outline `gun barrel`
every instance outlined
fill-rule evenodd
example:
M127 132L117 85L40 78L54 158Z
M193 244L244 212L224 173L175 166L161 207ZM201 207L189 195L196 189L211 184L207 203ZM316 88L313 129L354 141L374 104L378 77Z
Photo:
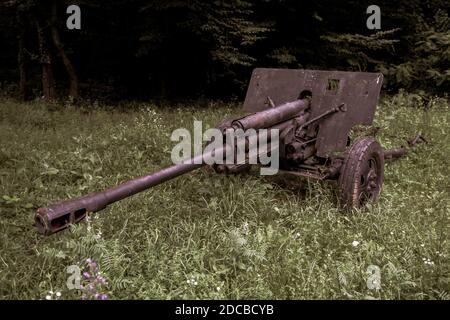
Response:
M71 199L56 203L47 207L43 207L38 209L35 216L35 224L39 232L46 235L50 235L66 228L71 224L79 222L86 216L87 212L96 212L102 210L108 205L174 178L199 168L207 163L211 163L215 153L222 154L227 154L230 150L231 146L225 144L222 148L216 148L215 150L201 154L177 164L172 165L155 172L128 181L103 191L91 193L77 198ZM246 130L250 128L257 129L263 128L272 129L280 129L302 111L309 107L309 100L305 99L284 104L274 108L253 114L232 122L233 128L240 128Z
M47 235L55 233L68 227L69 224L76 223L84 219L87 212L96 212L102 210L108 205L174 178L204 166L203 155L200 155L180 163L169 166L161 170L130 180L112 188L99 192L91 193L81 197L59 202L50 206L39 208L35 216L35 223L37 228L40 233Z
M292 102L286 103L274 108L272 108L259 112L232 121L232 125L236 128L239 128L245 130L252 128L253 129L268 128L285 121L298 116L300 112L307 109L310 105L310 99L300 99Z

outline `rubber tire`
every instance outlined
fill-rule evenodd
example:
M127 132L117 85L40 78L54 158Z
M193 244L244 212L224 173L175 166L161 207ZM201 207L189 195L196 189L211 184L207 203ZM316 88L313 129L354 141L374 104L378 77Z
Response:
M368 195L364 193L363 176L370 169L369 164L371 159L375 160L376 176L374 179L377 186L373 193L370 193L370 198L366 200L374 202L378 200L381 190L384 177L384 159L383 150L379 143L372 137L364 137L355 141L348 151L345 157L338 181L340 196L340 200L341 206L347 209L356 208L364 206L367 202L362 202L361 198Z

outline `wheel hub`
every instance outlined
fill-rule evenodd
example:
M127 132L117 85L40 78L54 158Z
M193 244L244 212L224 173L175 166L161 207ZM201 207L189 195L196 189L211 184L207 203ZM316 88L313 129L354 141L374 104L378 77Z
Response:
M361 177L361 195L360 199L362 204L368 200L372 199L375 194L377 194L379 188L378 181L378 176L376 167L376 163L375 159L371 158L368 162L367 171Z

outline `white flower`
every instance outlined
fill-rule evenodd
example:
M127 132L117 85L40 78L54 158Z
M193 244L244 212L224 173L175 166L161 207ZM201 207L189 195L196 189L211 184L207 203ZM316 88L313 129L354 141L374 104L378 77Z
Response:
M242 229L243 227L243 232L246 234L248 234L249 230L249 226L248 222L246 222L244 223Z
M198 283L199 282L195 281L193 283L196 287Z
M101 233L100 229L94 237L98 240L100 240L102 237L102 231Z
M59 292L56 292L56 296L59 297L61 296L61 292L57 291Z
M424 262L424 264L432 266L435 264L433 263L435 262L431 261L431 259L427 259L423 258Z
M48 295L44 298L47 300L51 300L51 296L49 295Z
M219 291L220 291L220 287L216 287L216 290Z
M280 209L278 207L274 207L274 209L276 212L280 212Z
M359 241L355 240L352 242L352 246L356 247L361 243Z

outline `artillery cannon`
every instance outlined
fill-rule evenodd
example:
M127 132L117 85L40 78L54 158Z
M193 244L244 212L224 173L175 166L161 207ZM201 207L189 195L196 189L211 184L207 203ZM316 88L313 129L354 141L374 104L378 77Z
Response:
M384 75L376 73L275 69L255 69L252 75L243 108L249 115L217 125L225 137L229 130L267 129L271 132L278 132L277 142L269 139L268 146L264 152L270 154L277 151L280 171L287 174L323 180L328 179L337 180L340 193L340 202L345 208L359 207L369 201L376 201L380 194L383 181L384 165L385 158L399 157L406 152L406 148L384 150L373 136L367 136L351 141L349 135L352 128L357 125L372 125ZM225 139L219 143L219 147L153 173L130 180L110 189L57 203L37 210L35 221L38 231L47 235L63 230L70 224L79 222L90 212L100 211L108 205L176 177L199 168L208 163L220 152L225 155L236 146L226 144ZM249 169L252 151L246 147L244 160L227 163L212 163L212 167L219 173L238 173ZM258 161L261 154L252 155Z

